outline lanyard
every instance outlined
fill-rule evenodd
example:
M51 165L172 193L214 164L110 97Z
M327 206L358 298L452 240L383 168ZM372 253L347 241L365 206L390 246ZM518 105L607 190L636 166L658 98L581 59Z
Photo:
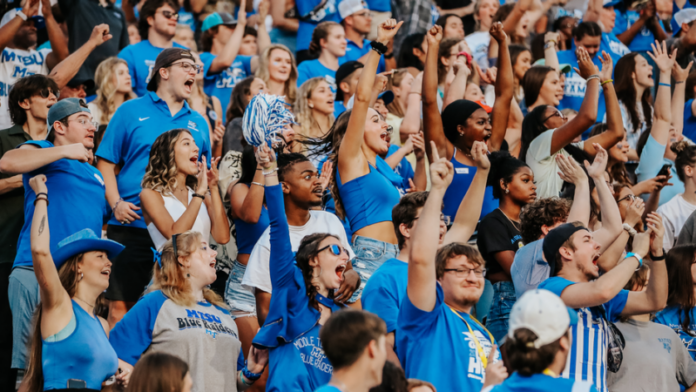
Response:
M480 343L469 324L457 311L448 306L450 310L462 320L466 325L471 335L474 342L480 359L483 365L484 369L487 368L488 363L488 359ZM490 332L481 324L479 322L472 318L486 333L488 333L490 340L492 346L494 342L494 339Z

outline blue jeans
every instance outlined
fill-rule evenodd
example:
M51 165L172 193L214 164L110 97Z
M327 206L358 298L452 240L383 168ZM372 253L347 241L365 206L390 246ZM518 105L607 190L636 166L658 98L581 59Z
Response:
M513 282L504 282L493 283L494 293L493 300L486 322L486 327L494 337L498 343L505 337L508 331L510 311L516 300L516 297Z
M230 306L232 315L236 317L251 316L256 317L256 305L254 295L243 287L241 283L246 270L246 266L235 260L230 271L228 281L227 279L225 290L225 301Z
M12 355L12 362L11 367L14 369L25 369L29 345L29 340L32 330L32 320L35 311L40 302L39 286L33 268L29 266L21 266L13 269L9 278L9 298L12 315L13 340Z
M356 256L352 263L353 268L360 276L361 280L361 284L348 302L352 303L360 299L362 292L370 276L386 261L397 256L399 251L397 245L388 243L370 238L361 236L356 236L352 244L352 248Z

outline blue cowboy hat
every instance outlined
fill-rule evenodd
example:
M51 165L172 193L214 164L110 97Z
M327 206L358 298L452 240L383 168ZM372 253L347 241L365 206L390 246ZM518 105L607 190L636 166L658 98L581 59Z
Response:
M55 265L60 265L72 257L78 254L90 251L102 251L106 252L109 259L113 260L125 247L119 243L114 241L97 237L91 229L83 229L59 242L57 248L53 253L53 257Z

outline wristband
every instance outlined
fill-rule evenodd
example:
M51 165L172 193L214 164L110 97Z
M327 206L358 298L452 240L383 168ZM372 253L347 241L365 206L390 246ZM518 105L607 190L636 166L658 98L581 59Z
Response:
M277 167L268 171L262 171L262 174L265 176L273 174L278 171L278 169Z
M22 13L24 12L20 10L16 12L16 16L19 16L23 21L27 21L28 18L26 14Z
M257 380L261 377L262 373L253 373L249 370L247 366L245 364L245 367L241 370L244 377L253 382Z
M650 255L650 259L653 261L661 261L666 259L666 253L663 248L663 252L662 256L654 256L651 251Z
M629 225L625 223L624 223L622 227L623 227L623 230L627 231L631 238L637 234L637 232L634 228Z
M600 79L600 75L599 74L595 74L590 76L586 79L586 82L588 82L593 79L597 79L598 80Z
M667 83L666 83L661 82L657 84L660 86L672 87L671 86L671 85Z
M372 49L381 55L382 55L387 52L388 49L386 45L376 41L372 41L370 44Z
M115 211L117 208L118 204L122 201L123 201L123 198L119 198L119 199L115 204L112 210Z
M262 184L258 182L251 182L252 185L256 185L259 186L264 187L264 184Z
M197 194L198 193L193 193L192 197L197 197L202 199L203 200L205 199L205 195Z
M549 40L551 41L546 42L544 46L544 50L545 49L555 48L556 42L553 40Z
M40 192L37 194L36 195L37 198L42 195L47 197L47 193L45 192Z
M391 59L395 57L394 52L393 52L389 54L385 54L383 55L385 59Z
M609 80L605 80L605 81L600 83L601 86L602 84L602 86L608 83L614 82L613 81L613 79L607 79Z
M678 84L683 83L686 81L675 81L674 84Z
M643 265L643 261L641 257L639 255L632 252L629 252L624 259L625 260L629 258L634 257L639 261L639 267L635 270L638 271Z
M49 201L47 197L43 197L39 198L36 198L34 202L33 203L35 207L36 205L36 203L41 200L45 200L47 204L47 206L49 205Z

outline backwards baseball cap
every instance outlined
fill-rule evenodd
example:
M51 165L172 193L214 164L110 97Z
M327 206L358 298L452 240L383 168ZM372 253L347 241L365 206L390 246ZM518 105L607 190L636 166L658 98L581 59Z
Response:
M363 64L357 61L348 61L340 66L336 73L335 80L337 88L336 101L344 101L343 91L338 87L343 80L350 75L357 69L364 68Z
M195 59L188 49L176 48L169 48L164 50L157 56L154 67L151 74L150 79L147 85L147 91L156 91L159 83L159 71L161 68L165 68L171 65L175 62L181 59L188 59L195 62Z
M47 117L48 129L47 136L52 131L54 123L76 113L83 112L91 113L87 105L83 99L75 98L67 98L57 102L50 107Z
M378 95L378 99L381 99L384 103L384 105L388 105L393 102L393 101L395 97L394 93L390 90L387 90L382 92Z
M550 267L550 276L555 276L556 260L556 256L559 250L563 245L575 232L583 230L590 232L586 227L579 225L577 226L572 223L566 223L551 230L543 239L543 254Z
M345 18L363 10L369 10L367 3L363 0L343 0L338 6L339 13L341 21L345 19Z
M566 63L562 63L564 64L559 64L559 69L561 73L566 74L570 73L572 69L571 65ZM533 66L545 66L545 58L544 60L543 58L538 60L533 63Z
M675 14L670 23L672 28L673 34L675 37L681 29L682 24L688 24L696 20L696 8L685 8Z
M216 12L211 14L205 18L202 24L201 31L204 32L212 28L220 25L233 26L237 24L236 20L231 14L227 13L218 13Z
M570 326L577 324L578 319L577 312L565 306L561 298L550 291L541 289L526 291L516 302L510 312L508 338L513 340L515 331L521 328L525 328L533 332L538 338L532 343L536 349L554 342L566 334Z

